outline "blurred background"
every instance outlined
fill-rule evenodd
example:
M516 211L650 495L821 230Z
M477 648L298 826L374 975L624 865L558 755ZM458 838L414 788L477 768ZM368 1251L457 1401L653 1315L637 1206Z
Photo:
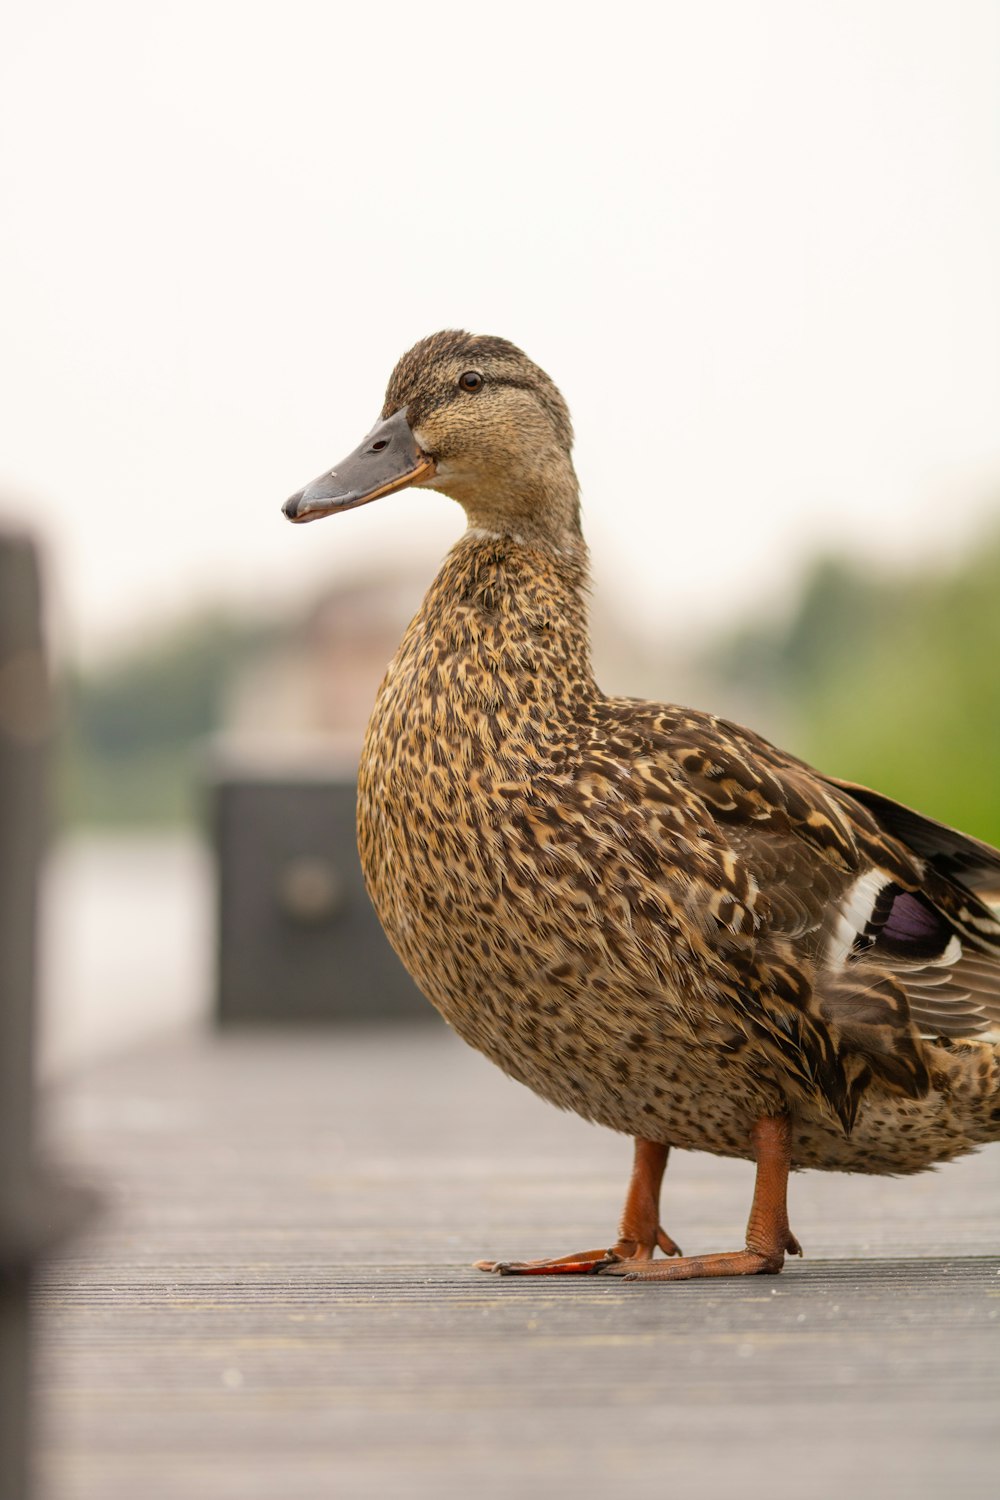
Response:
M382 6L175 4L161 13L112 0L84 7L42 1L8 10L0 47L0 348L0 522L41 540L59 708L53 836L45 883L42 1064L50 1074L208 1011L212 987L212 888L205 821L213 736L280 759L295 745L349 763L386 661L463 518L446 498L410 491L319 527L291 528L279 513L283 498L355 446L372 423L394 360L419 337L447 325L501 334L520 344L563 388L573 412L593 576L598 679L609 689L692 703L741 718L833 773L863 781L1000 843L1000 12L992 0L631 6L616 13L561 4Z

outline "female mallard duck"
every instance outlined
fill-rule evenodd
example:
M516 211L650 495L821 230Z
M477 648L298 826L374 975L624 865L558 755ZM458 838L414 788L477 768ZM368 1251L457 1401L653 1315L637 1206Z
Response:
M378 693L359 768L358 839L369 892L391 942L422 991L463 1038L546 1099L635 1138L634 1167L617 1243L555 1260L478 1264L503 1273L595 1270L650 1280L780 1271L786 1252L801 1253L786 1218L787 1173L791 1166L890 1174L914 1172L1000 1136L1000 923L985 899L1000 889L1000 853L862 787L823 776L740 725L686 709L603 695L591 675L586 612L587 556L581 533L569 411L554 383L516 347L501 339L445 331L419 342L394 368L379 423L351 456L285 503L290 520L309 521L414 485L443 491L464 505L469 523L408 629ZM655 1249L681 1256L659 1223L658 1194L670 1145L756 1160L756 1184L744 1250L652 1262Z

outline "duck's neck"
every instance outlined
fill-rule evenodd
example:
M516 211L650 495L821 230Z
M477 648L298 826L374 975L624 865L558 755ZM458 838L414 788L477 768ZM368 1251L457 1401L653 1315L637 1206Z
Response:
M553 450L550 454L532 455L532 463L522 471L512 464L506 466L497 480L495 490L487 486L479 476L474 493L453 492L466 511L470 532L489 538L504 539L551 556L557 564L569 564L585 585L587 569L587 554L581 531L578 481L569 456L563 450Z
M414 624L433 656L469 662L466 684L476 681L488 697L503 677L531 678L531 699L540 710L549 697L593 693L586 597L588 584L587 550L580 534L558 548L471 525L448 555Z

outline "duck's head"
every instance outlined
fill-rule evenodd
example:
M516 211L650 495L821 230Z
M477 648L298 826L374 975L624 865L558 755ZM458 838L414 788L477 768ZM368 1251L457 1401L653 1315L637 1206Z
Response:
M400 359L391 376L379 422L350 456L290 498L282 508L289 519L300 523L356 507L410 486L436 489L462 503L473 528L533 540L579 537L577 486L571 458L572 430L567 405L553 381L516 346L500 338L447 330L424 339Z

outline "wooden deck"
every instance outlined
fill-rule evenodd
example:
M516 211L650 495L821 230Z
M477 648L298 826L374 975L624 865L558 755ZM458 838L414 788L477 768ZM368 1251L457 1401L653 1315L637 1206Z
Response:
M186 1037L89 1071L57 1091L47 1125L58 1158L105 1193L104 1216L45 1272L36 1300L39 1500L452 1500L532 1500L539 1496L807 1500L836 1496L991 1497L997 1495L1000 1441L1000 1147L909 1182L803 1175L792 1180L791 1219L808 1257L775 1279L644 1287L594 1278L494 1279L469 1268L475 1256L557 1253L610 1239L629 1168L629 1143L545 1107L439 1029L268 1033ZM670 1163L664 1198L666 1227L689 1250L739 1245L753 1181L748 1165L683 1154Z

